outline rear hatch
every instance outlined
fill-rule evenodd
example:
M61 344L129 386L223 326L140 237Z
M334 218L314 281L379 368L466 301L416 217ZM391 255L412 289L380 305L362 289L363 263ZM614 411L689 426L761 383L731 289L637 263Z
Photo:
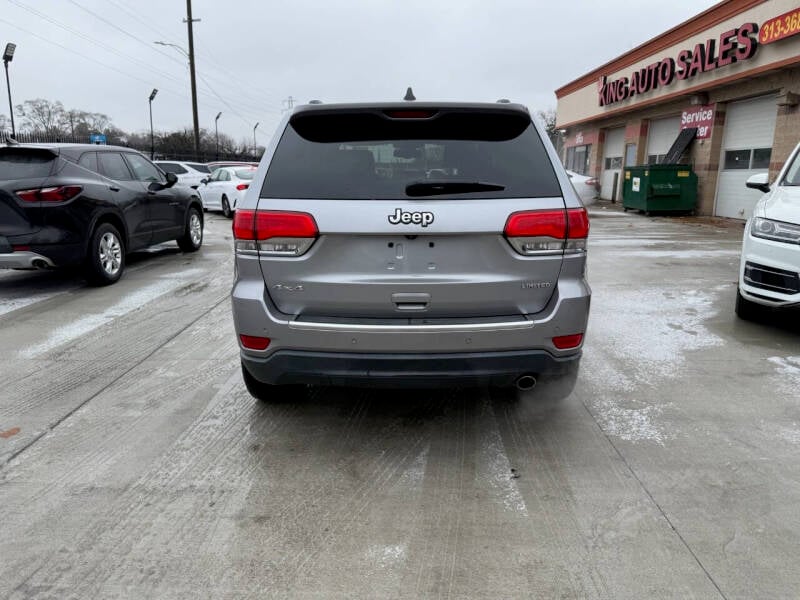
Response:
M504 234L513 214L542 216L533 233L548 233L553 219L569 219L553 165L527 111L512 106L440 107L430 108L359 108L316 110L295 114L281 137L262 186L253 227L274 228L273 233L256 233L256 240L271 234L277 243L259 245L260 264L268 294L281 312L303 318L445 318L518 316L538 312L546 306L555 290L563 259L564 239L527 248L533 251L524 255ZM309 239L299 248L286 241L305 235Z
M41 188L55 169L57 162L57 154L49 149L19 146L0 147L0 236L12 239L35 233L41 228L39 213L40 202L25 202L16 193L20 191Z

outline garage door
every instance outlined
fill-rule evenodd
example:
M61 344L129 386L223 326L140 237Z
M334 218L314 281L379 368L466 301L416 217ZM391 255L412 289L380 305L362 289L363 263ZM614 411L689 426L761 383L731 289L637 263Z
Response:
M600 197L607 200L621 200L621 194L622 182L621 175L623 163L624 147L624 128L613 129L607 130L604 147L603 169L601 177L601 186ZM616 197L612 198L615 190L614 184L616 178Z
M662 119L657 119L651 120L648 128L647 151L647 164L658 164L667 153L670 148L675 141L680 131L680 116L675 116Z
M751 100L728 104L727 108L720 160L720 170L715 203L715 215L733 218L746 219L750 217L754 206L762 194L756 190L745 188L745 182L752 174L768 172L776 120L776 99L774 95Z

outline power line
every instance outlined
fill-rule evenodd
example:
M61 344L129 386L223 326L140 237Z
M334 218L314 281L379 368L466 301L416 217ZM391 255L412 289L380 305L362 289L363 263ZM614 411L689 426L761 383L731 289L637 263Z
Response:
M64 24L16 0L8 0L13 4L26 11L74 35L125 59L143 66L151 75L155 74L174 82L183 83L180 79L163 71L156 70L150 65L136 58L119 51L98 40L92 38L75 29ZM147 80L95 59L80 52L32 32L0 17L0 21L33 37L63 49L93 63L147 85L152 85L152 80ZM218 100L250 127L252 122L246 118L214 89L204 77L204 84ZM113 26L118 30L155 51L157 50L147 43L119 27L115 26L111 22L76 2L70 0L70 2L100 20ZM180 98L185 98L186 94L161 85L161 89L165 92ZM277 109L261 106L251 106L251 110L261 113L266 112L277 113ZM158 51L158 53L168 57L175 62L182 65L182 62L165 53ZM219 107L203 102L204 108L211 106L216 111ZM210 97L208 93L202 95Z
M126 13L132 18L147 27L148 29L157 33L161 39L169 40L171 36L166 34L154 27L152 23L146 21L128 8L121 4L116 0L104 0L107 2L112 4Z
M153 45L132 34L114 23L82 5L75 0L67 0L72 4L103 22L132 39L138 42L151 50L156 52L172 61L182 65L182 62L177 59L172 55L153 47Z
M127 36L148 48L155 51L180 65L185 66L181 61L170 54L157 49L151 44L95 12L85 7L75 0L68 0L72 4L122 33ZM140 22L152 27L123 6L113 0L109 0L116 6ZM250 110L271 112L275 109L266 108L260 105L257 108L254 104L250 104ZM229 69L218 68L224 70L227 78L234 79L231 74ZM256 99L252 94L245 92L244 95L249 95L254 102L260 102L260 99ZM221 97L208 85L209 89L218 97ZM213 65L213 61L209 60L207 62ZM152 30L161 33L153 27ZM240 101L243 106L245 105Z
M109 65L75 50L30 31L0 17L0 22L27 34L36 39L53 45L93 63L119 74L142 83L149 87L152 85L152 80L147 80L119 69L117 66ZM186 98L186 92L179 92L167 87L161 87L160 90L182 99ZM216 111L218 107L207 104L204 104L204 108L211 108Z
M153 50L175 62L184 66L183 62L177 59L172 55L154 48L151 44L145 41L91 10L83 6L75 0L69 0L69 2L98 19L150 49ZM210 84L204 78L204 81L211 92L224 103L233 111L234 110L228 102L212 88ZM263 107L256 108L251 105L251 109L262 111Z
M166 72L153 69L150 65L136 58L119 51L101 42L83 34L73 28L63 24L33 8L23 4L17 0L8 0L13 4L40 18L49 22L62 29L132 62L140 64L151 74L158 75L170 81L183 84L181 80ZM65 49L104 67L124 74L148 85L152 85L153 81L147 81L141 78L122 71L117 67L113 67L60 44L26 30L13 23L4 22L37 38ZM161 88L165 91L185 99L186 94L165 88L162 84ZM208 94L203 94L208 97Z
M179 81L171 74L154 68L149 64L137 58L122 52L102 42L88 36L79 31L60 22L39 11L16 0L8 0L9 2L38 17L49 22L54 25L99 47L120 57L140 65L152 73L157 73L163 77L173 81Z

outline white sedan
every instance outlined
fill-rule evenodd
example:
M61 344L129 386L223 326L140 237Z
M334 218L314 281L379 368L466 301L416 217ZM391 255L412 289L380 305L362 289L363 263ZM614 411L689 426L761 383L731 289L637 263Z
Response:
M243 198L256 171L256 167L248 166L232 166L228 167L221 167L214 170L209 178L205 179L198 189L205 210L221 210L225 217L232 218L237 206Z
M597 184L597 179L592 177L585 176L570 170L566 170L567 173L576 192L585 206L588 206L594 203L598 193Z
M740 318L748 320L758 317L761 310L766 307L800 310L800 143L795 149L771 187L768 182L768 173L762 173L751 176L747 181L746 186L766 192L754 208L753 215L745 225L736 302L736 313Z

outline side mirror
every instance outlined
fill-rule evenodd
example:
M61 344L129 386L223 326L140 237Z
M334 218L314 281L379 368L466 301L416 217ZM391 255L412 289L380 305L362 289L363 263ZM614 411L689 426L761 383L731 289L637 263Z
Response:
M178 182L178 178L176 174L169 171L166 175L167 184L163 187L168 188L173 186Z
M753 175L747 179L745 184L747 188L755 189L765 193L769 192L770 190L769 182L768 177L768 173L760 173Z
M200 183L204 185L207 185L210 180L209 178L204 178L202 179L201 179Z

